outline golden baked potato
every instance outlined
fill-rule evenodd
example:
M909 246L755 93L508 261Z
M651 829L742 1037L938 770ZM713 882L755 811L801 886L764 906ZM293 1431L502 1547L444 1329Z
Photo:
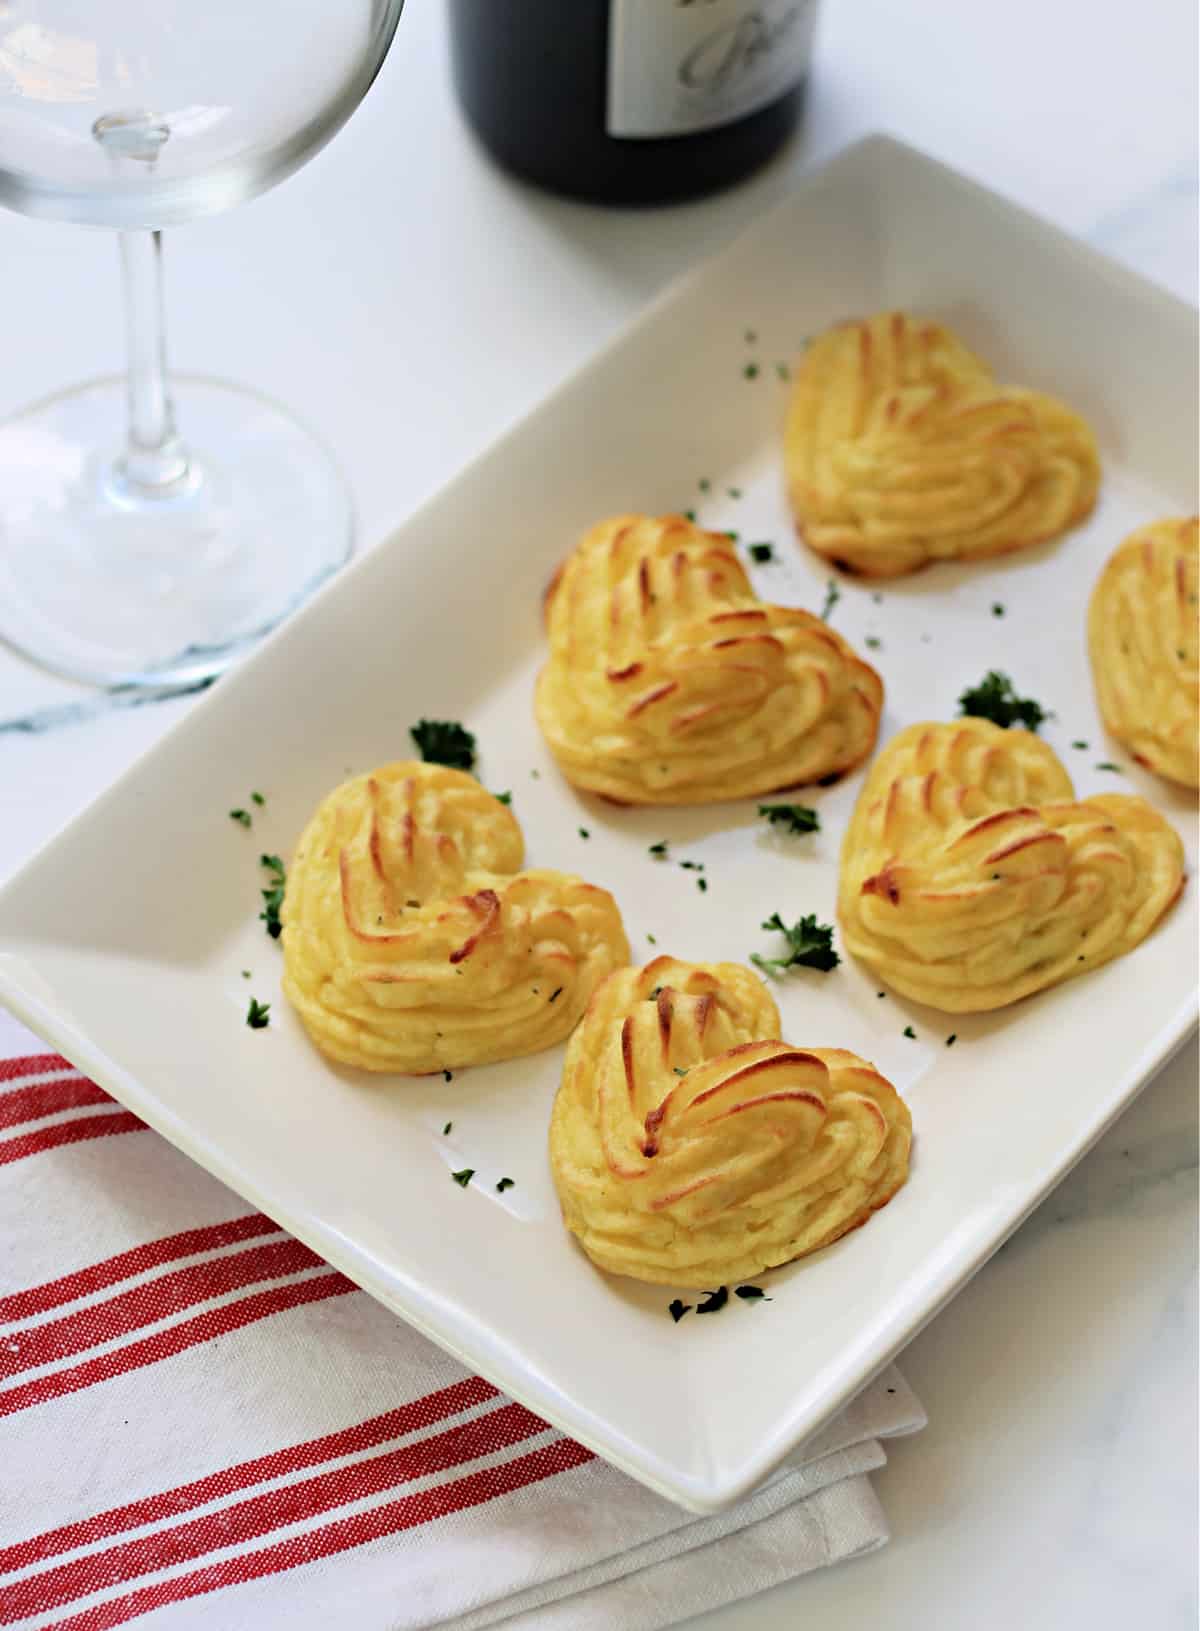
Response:
M645 1281L704 1288L744 1279L822 1247L862 1224L891 1198L906 1180L912 1127L908 1109L889 1083L865 1061L842 1049L797 1049L779 1039L779 1012L760 979L735 964L692 964L662 955L643 968L621 968L600 985L570 1043L552 1115L549 1143L551 1167L566 1224L598 1267Z

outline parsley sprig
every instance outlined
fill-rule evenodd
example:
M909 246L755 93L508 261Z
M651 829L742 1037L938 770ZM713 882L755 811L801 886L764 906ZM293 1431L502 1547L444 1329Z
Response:
M416 725L410 728L410 733L424 761L467 771L472 771L476 758L476 737L458 722L421 719Z
M990 670L978 685L970 687L961 694L958 701L960 715L985 718L1006 729L1018 724L1035 733L1048 714L1036 700L1018 697L1009 677L1001 671Z
M791 927L787 926L777 912L762 924L763 929L783 933L788 945L788 955L783 958L766 958L757 953L751 954L750 960L765 973L772 977L792 967L806 966L828 973L840 963L839 954L833 948L833 926L819 924L814 914L807 914Z
M260 856L260 864L267 869L272 881L270 885L261 891L265 909L258 915L266 925L266 931L271 938L278 939L282 929L280 913L284 899L286 884L286 870L280 856L265 853Z
M265 1028L269 1025L270 1003L261 1003L255 998L251 997L246 1017L246 1025L250 1028L255 1030Z
M758 814L766 819L772 825L784 825L789 832L796 833L816 832L820 830L819 814L815 809L801 805L781 803L758 805Z

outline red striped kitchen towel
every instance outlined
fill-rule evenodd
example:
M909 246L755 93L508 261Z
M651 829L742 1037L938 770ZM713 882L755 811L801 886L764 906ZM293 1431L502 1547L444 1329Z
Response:
M865 1474L885 1459L878 1440L923 1426L922 1409L894 1368L853 1404L798 1464L719 1518L697 1519L648 1492L454 1362L201 1170L0 1012L0 1626L100 1631L143 1618L149 1628L354 1627L356 1631L409 1631L438 1624L473 1629L502 1622L536 1631L649 1631L882 1543L887 1530Z

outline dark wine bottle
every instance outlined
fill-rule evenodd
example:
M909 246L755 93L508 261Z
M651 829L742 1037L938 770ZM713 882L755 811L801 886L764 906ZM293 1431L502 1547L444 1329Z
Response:
M517 175L557 192L601 202L628 204L679 200L733 184L770 158L794 129L799 116L815 20L816 0L450 0L454 78L459 99L473 129L498 162Z

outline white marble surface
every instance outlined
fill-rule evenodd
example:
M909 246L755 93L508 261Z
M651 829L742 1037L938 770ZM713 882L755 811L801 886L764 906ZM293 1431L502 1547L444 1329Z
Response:
M1040 211L1188 299L1196 299L1196 9L1193 0L1160 0L1140 8L1096 7L1093 0L1016 0L987 9L953 0L826 0L805 136L763 174L731 195L684 208L622 216L540 197L494 173L464 133L448 94L442 5L412 0L374 93L338 140L293 181L245 209L177 231L168 247L173 360L180 367L241 378L289 402L336 446L355 486L367 546L598 346L673 275L725 239L789 186L796 172L871 129L886 128ZM893 1447L878 1486L893 1525L893 1543L874 1557L776 1591L700 1621L706 1631L777 1631L794 1626L1050 1631L1073 1626L1189 1631L1196 1625L1196 1045L1193 1040L1020 1233L906 1352L904 1367L931 1414L928 1432ZM103 235L0 216L0 297L5 315L0 415L65 384L122 365L115 252ZM183 714L187 699L106 712L35 734L2 730L5 720L75 704L87 696L0 653L0 875L6 874Z

